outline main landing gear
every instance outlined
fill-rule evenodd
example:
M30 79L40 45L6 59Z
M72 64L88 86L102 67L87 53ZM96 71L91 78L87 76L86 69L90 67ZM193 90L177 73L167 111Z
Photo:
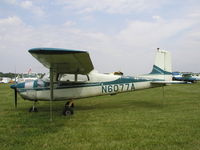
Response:
M69 116L74 114L74 109L73 111L74 105L75 104L71 101L69 101L65 104L63 112L64 117L65 116ZM37 101L34 101L33 105L29 110L29 112L38 112L38 109L36 107Z
M74 109L74 103L72 101L68 101L65 105L63 112L64 117L65 116L69 116L74 114L73 107Z

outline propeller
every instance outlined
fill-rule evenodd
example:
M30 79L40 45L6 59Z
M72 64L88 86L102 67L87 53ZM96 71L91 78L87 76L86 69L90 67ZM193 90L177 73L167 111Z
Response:
M15 83L14 85L9 86L14 90L14 98L15 108L17 108L17 87Z
M15 108L17 108L17 90L15 86L14 90L15 100L14 98L15 102Z

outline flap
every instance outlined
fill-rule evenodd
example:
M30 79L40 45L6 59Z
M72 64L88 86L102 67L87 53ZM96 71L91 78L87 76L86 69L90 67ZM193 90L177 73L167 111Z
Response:
M84 51L76 50L63 49L57 48L32 48L34 49L30 49L29 51L33 57L34 57L48 69L53 68L53 70L57 73L80 74L87 74L94 69L94 68L89 55L88 52Z

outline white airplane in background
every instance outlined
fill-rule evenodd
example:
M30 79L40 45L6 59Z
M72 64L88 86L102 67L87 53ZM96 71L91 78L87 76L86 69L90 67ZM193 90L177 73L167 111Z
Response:
M28 81L14 85L11 85L11 88L15 90L15 106L17 106L17 94L18 92L23 99L35 102L29 111L38 111L34 104L38 101L50 101L50 110L52 110L52 101L66 100L67 102L65 105L63 112L64 115L70 115L74 113L73 108L74 106L73 101L77 99L95 96L106 95L110 94L111 95L124 92L128 92L137 90L150 88L159 87L169 84L176 83L184 83L180 81L172 81L171 57L169 52L164 50L157 49L156 54L155 63L152 70L149 74L138 76L126 76L111 74L105 74L99 73L95 71L89 55L86 51L75 50L52 48L35 48L28 51L41 63L50 70L50 80L44 80L40 79L33 81Z
M7 83L11 82L11 78L5 77L3 77L0 81L0 83Z
M173 78L171 79L178 81L183 81L191 83L197 83L195 82L200 81L200 76L194 75L191 73L187 73L173 72L172 74Z
M19 74L16 79L16 80L19 84L19 82L24 82L31 81L39 79L39 77L37 73L32 72L32 71L30 68L29 71L27 73Z

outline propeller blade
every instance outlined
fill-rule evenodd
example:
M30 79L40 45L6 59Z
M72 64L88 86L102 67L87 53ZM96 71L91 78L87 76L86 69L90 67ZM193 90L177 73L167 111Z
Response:
M14 91L15 95L15 108L17 108L17 89L15 87Z

